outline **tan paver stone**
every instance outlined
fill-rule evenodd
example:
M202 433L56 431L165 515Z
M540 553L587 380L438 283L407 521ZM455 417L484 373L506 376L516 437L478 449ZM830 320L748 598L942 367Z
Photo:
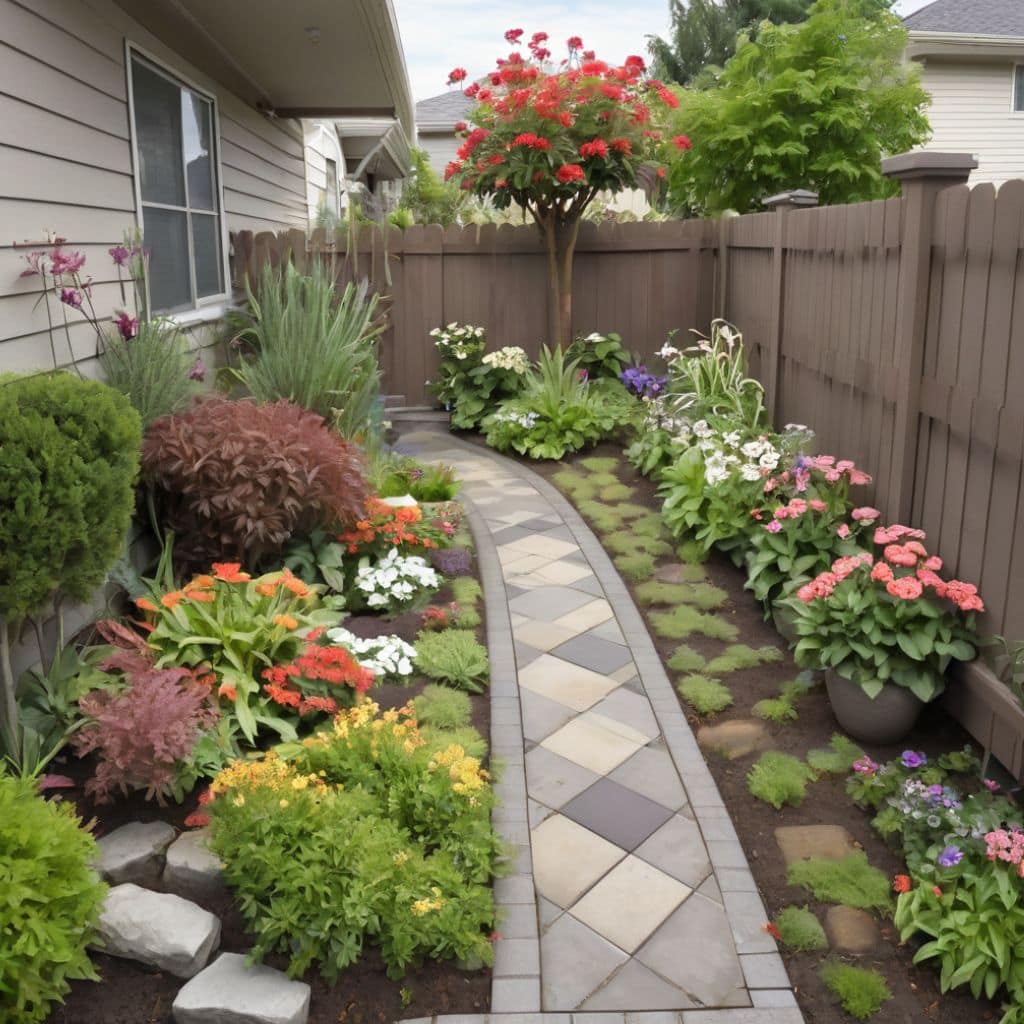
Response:
M561 907L567 908L626 855L625 851L560 814L554 814L533 830L531 837L535 888L539 894Z
M628 726L595 714L584 714L571 721L543 741L542 746L601 775L606 775L625 761L647 743L647 737Z
M507 560L502 562L503 573L506 579L516 575L522 575L530 573L546 564L549 559L536 555L525 555L520 552L512 556L506 556Z
M522 624L513 623L513 631L515 640L546 652L560 645L576 635L567 628L551 623L526 618Z
M694 1008L698 1005L679 989L658 976L633 958L626 963L596 992L583 1003L581 1009L588 1011L630 1011L639 1012L661 1010L676 1010Z
M762 722L752 719L736 719L716 725L704 725L697 730L696 739L702 750L719 753L731 760L737 759L758 751L770 749L771 738Z
M545 653L537 658L519 673L519 685L580 712L586 711L619 685L607 677ZM518 632L515 637L535 647L539 645Z
M864 955L875 951L879 941L879 930L877 922L871 915L862 910L845 906L831 906L826 914L824 928L831 948L836 952L852 955Z
M612 618L613 612L608 602L603 599L596 599L579 608L562 616L555 620L555 624L572 629L574 633L582 633Z
M787 865L810 858L821 858L839 860L850 854L855 848L853 837L844 827L836 825L781 826L775 829L775 838Z
M583 565L575 562L554 561L530 574L541 579L547 584L570 585L592 574L591 568L587 565Z
M526 554L543 556L549 560L563 559L566 555L579 552L578 544L541 534L536 534L510 543L499 548L499 553L503 550L514 549Z

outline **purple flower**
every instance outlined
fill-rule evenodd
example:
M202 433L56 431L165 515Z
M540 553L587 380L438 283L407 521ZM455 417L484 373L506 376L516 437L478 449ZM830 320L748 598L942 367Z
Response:
M196 359L189 369L188 376L190 380L201 382L205 381L206 369L201 357Z
M80 309L83 302L83 294L79 290L71 288L63 288L61 291L61 301L75 309Z
M131 317L127 312L123 312L113 321L124 340L129 340L135 337L138 331L138 320Z
M51 266L51 273L55 276L60 276L64 274L73 274L80 270L86 259L85 255L80 252L65 252L57 245L50 254Z
M768 533L777 533L781 531L782 525L779 520L773 519L763 527Z
M956 845L950 845L945 847L937 859L937 864L942 867L949 868L958 864L963 858L963 853Z
M114 263L119 266L125 266L128 264L132 254L130 249L123 245L118 245L109 249L108 251Z
M901 762L905 768L915 769L923 766L927 764L927 758L923 752L916 752L912 750L905 750L902 755Z

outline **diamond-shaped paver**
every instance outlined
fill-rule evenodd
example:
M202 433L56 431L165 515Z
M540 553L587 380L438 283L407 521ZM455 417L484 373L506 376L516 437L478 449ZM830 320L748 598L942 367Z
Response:
M691 889L638 858L631 856L623 860L585 894L570 910L572 915L629 953L633 953L655 930L691 893Z
M625 851L561 815L553 815L532 832L532 845L535 887L539 893L561 907L569 907L590 887L626 855Z
M582 1009L589 1011L634 1011L677 1010L695 1007L697 1004L679 989L657 975L635 959L630 959L598 990L582 1004Z
M602 674L612 674L633 660L628 648L614 642L595 636L592 630L575 637L552 650L552 654Z
M668 751L654 747L648 746L641 749L628 760L610 773L609 778L648 797L656 802L673 810L678 810L686 805L686 795Z
M672 811L627 788L605 778L600 780L567 803L562 809L562 813L626 850L633 850L672 817Z
M526 643L533 648L546 652L564 643L575 635L570 628L526 618L523 622L513 625L513 634L516 642ZM526 590L524 594L529 595ZM518 592L518 588L513 588Z
M618 686L615 681L584 668L546 654L536 659L518 675L520 686L564 705L578 712L586 711Z
M572 708L525 688L520 691L522 712L523 734L525 739L538 743L572 719L576 713Z
M629 726L653 741L661 734L650 703L646 696L627 689L623 686L611 693L593 708L594 712L610 719Z
M542 1004L545 1011L567 1011L575 1009L609 977L628 957L624 952L577 920L566 914L553 923L541 938Z
M630 727L592 713L580 715L543 741L542 746L601 775L607 774L645 745L648 739Z
M554 561L560 559L579 550L578 545L573 542L538 533L505 545L499 549L499 554L504 551L514 550L530 555L539 555Z
M711 874L711 865L706 847L696 822L683 815L676 815L636 849L636 855L690 886L696 888Z
M577 633L583 633L604 622L613 618L613 613L608 601L602 598L590 599L586 594L576 592L589 603L582 605L555 620L556 624L570 628Z
M525 755L527 791L532 799L554 809L559 808L597 781L600 776L584 767L538 745Z

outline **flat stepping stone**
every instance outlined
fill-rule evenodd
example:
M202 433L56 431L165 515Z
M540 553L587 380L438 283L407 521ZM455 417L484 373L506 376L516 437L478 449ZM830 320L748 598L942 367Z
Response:
M775 838L787 866L800 861L812 858L821 858L833 860L841 860L856 849L853 838L844 827L836 825L781 826L775 829Z
M878 925L871 915L860 909L839 905L830 907L826 914L824 928L829 944L833 951L845 954L860 956L872 953L877 948L880 936Z
M209 896L222 890L224 885L222 865L217 856L206 845L210 830L203 828L194 831L183 833L167 849L163 880L166 889L184 896Z
M105 880L111 884L134 883L141 885L154 884L160 876L163 867L165 851L175 838L175 828L164 822L139 823L135 822L123 826L98 840L99 857L93 865Z
M697 742L703 751L720 753L732 761L758 751L767 750L771 744L771 738L762 722L752 719L736 719L716 725L701 726L696 735Z
M311 992L310 985L289 979L284 973L263 965L246 966L246 957L232 953L224 953L188 982L179 992L172 1006L174 1024L304 1024L308 1020Z
M210 956L219 944L221 925L219 918L193 903L176 895L154 892L129 883L110 888L104 902L97 929L102 942L98 947L107 954L136 961L182 978L191 978L205 967Z

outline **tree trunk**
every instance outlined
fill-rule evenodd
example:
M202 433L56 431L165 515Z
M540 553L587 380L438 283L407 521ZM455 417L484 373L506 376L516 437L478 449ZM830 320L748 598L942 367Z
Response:
M559 221L553 211L543 220L537 220L546 243L548 262L548 345L561 345L564 349L572 341L572 289L574 254L579 231L580 216L576 216L568 221Z
M544 221L538 220L538 224L544 238L547 251L548 273L547 318L548 327L546 343L550 346L561 344L560 295L559 262L557 231L554 220L554 214L550 214Z

